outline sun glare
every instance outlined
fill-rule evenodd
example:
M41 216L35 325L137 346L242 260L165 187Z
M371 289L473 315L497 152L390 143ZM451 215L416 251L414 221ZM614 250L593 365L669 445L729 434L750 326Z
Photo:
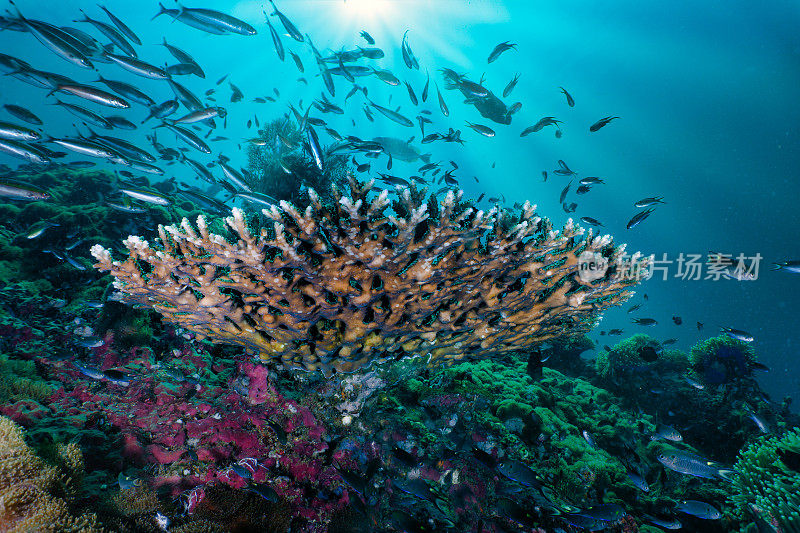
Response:
M396 7L396 3L391 0L343 0L342 5L342 10L345 15L350 18L356 18L368 20L382 19L385 20L391 16Z

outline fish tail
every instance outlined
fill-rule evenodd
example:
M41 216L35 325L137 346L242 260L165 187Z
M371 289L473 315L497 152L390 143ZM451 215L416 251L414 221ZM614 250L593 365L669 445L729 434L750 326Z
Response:
M717 473L718 476L722 479L729 482L733 482L733 478L732 476L735 472L734 470L726 469L719 469Z
M159 16L167 13L167 9L163 4L162 2L159 2L159 7L160 9L158 13L151 18L151 20L153 20ZM166 43L165 39L164 37L164 40Z
M771 270L778 270L782 269L782 265L778 263L773 263L770 269Z

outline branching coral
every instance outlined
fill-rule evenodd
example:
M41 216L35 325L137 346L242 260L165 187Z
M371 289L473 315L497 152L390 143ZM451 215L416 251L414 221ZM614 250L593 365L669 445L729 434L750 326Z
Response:
M738 512L754 516L757 521L768 524L775 531L791 532L800 530L800 428L780 436L764 437L753 443L741 451L735 467L734 487L739 491L731 499Z
M236 243L209 232L204 217L198 217L196 230L185 218L180 226L159 227L160 243L155 248L137 236L124 241L131 254L125 261L113 261L110 252L99 245L92 248L99 270L110 271L128 300L154 308L168 320L211 340L241 345L268 361L278 361L290 368L351 372L374 361L410 355L430 355L433 360L450 361L479 354L508 352L528 347L547 339L586 332L600 311L628 297L626 289L637 280L624 274L621 262L625 247L615 247L610 236L581 236L583 231L569 222L560 233L552 230L549 221L535 216L535 208L527 202L517 218L496 209L484 213L466 205L451 190L440 204L414 189L398 189L400 200L389 214L388 190L369 200L372 182L365 185L350 180L351 197L337 195L337 205L328 207L310 190L311 204L302 212L286 201L262 211L273 223L254 235L240 209L225 220L234 233ZM585 252L601 254L610 264L599 280L584 280L578 274L579 256ZM644 263L636 254L632 264L638 268Z
M95 525L95 518L91 515L76 517L71 515L65 500L53 495L64 491L67 481L57 467L48 465L37 456L25 442L21 428L8 418L0 415L0 530L7 532L45 532L100 531ZM80 452L73 446L64 448L65 455L64 460L68 468L79 468L81 463Z

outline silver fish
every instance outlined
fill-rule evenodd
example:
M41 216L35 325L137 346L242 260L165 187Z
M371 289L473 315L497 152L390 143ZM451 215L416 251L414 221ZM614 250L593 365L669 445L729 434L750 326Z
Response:
M107 52L103 55L114 63L131 72L140 76L152 79L167 79L168 75L165 71L155 66L136 58L121 56Z
M102 90L90 86L76 84L60 85L49 93L52 94L57 91L64 92L80 97L95 103L115 108L129 108L130 104L122 98Z
M274 10L271 16L278 16L282 23L287 33L294 39L299 42L303 42L304 40L303 36L292 22L281 12L277 8L273 0L270 0Z

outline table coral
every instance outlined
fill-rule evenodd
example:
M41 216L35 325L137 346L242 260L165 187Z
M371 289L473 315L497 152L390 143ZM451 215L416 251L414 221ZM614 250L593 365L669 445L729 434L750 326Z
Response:
M324 205L313 190L308 190L311 203L303 212L285 201L262 211L270 223L254 234L241 210L235 208L226 221L234 236L234 242L210 232L205 217L198 217L196 230L185 218L180 226L159 226L159 244L153 247L141 237L131 236L125 242L131 255L124 261L113 261L110 251L97 244L92 249L99 270L111 272L129 301L154 308L168 320L211 340L244 346L265 361L281 362L285 367L330 372L352 372L375 361L411 355L429 355L434 360L449 362L468 356L504 353L529 347L547 339L587 332L602 310L629 297L628 287L637 282L623 263L625 246L615 247L610 236L587 235L570 220L561 232L553 231L550 222L535 215L535 207L526 202L517 216L501 210L480 211L461 201L461 193L450 191L441 202L413 188L398 188L399 199L391 208L387 190L370 199L373 181L363 185L351 179L351 196L338 195L335 206ZM578 275L580 256L593 252L608 260L609 266L599 278L590 280ZM634 254L630 267L643 268L646 262Z

